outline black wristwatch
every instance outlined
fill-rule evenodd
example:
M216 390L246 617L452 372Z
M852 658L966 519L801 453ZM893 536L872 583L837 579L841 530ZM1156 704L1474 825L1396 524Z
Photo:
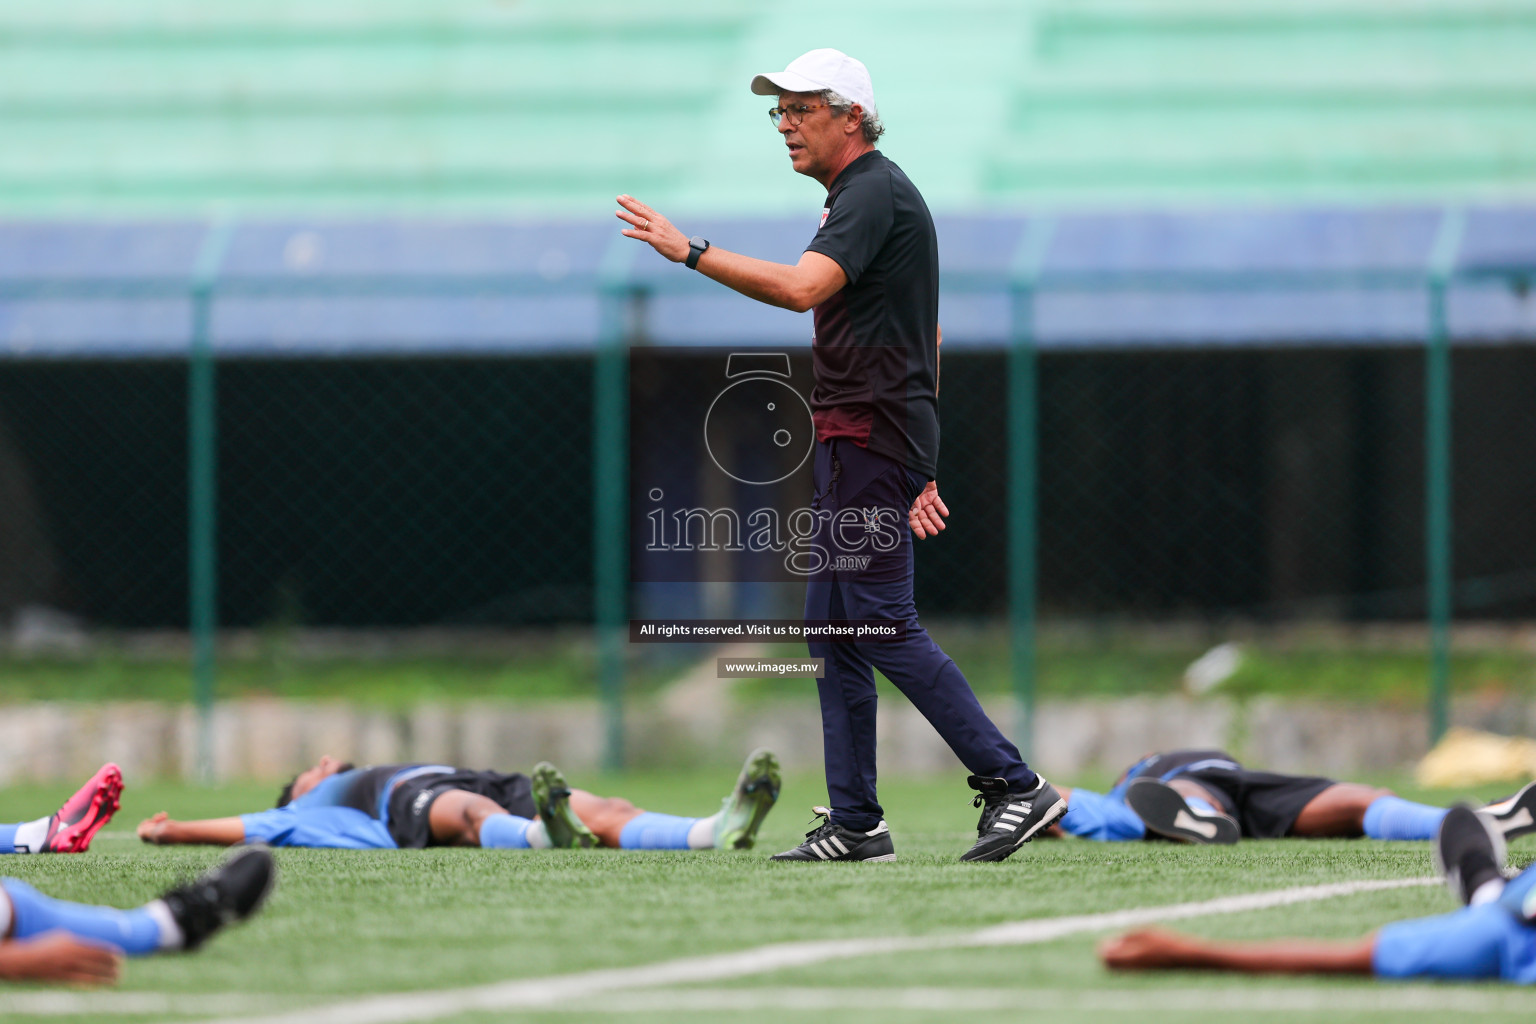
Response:
M688 269L696 269L698 261L702 255L710 246L710 242L698 236L694 236L689 239L689 252L685 262Z

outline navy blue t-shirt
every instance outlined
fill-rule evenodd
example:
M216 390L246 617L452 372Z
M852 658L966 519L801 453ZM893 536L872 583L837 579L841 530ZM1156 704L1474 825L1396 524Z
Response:
M939 442L937 393L939 264L935 226L921 194L898 166L877 150L862 155L841 171L830 187L821 227L807 248L837 261L847 278L846 286L814 308L813 366L815 381L810 402L819 442L843 436L930 479L936 478Z

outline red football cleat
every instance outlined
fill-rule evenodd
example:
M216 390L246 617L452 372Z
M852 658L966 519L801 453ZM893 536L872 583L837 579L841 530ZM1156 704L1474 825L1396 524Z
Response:
M87 851L93 838L120 807L119 797L123 787L122 771L115 763L107 763L61 807L59 812L52 817L44 847L44 852L61 853L79 853Z

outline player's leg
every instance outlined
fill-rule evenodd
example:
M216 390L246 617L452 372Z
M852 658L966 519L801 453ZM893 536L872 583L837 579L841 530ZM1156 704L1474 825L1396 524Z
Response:
M894 526L883 551L871 541L857 552L870 556L863 568L838 574L846 618L899 623L905 631L899 640L857 643L858 650L896 686L926 718L971 773L970 786L978 792L975 803L982 808L977 842L962 860L1002 860L1066 813L1066 802L1024 762L1016 745L990 720L961 671L919 623L913 595L914 573L913 539L907 524L907 509L926 483L893 461L848 444L837 449L844 464L845 495L839 498L841 508L870 510ZM835 539L844 546L848 537L838 533Z
M748 849L753 845L758 828L776 800L781 786L780 769L776 755L761 748L748 756L733 788L716 814L697 818L646 811L621 798L603 797L579 789L570 791L571 810L607 846L624 849L698 850L703 849Z
M840 861L895 862L894 842L877 797L876 730L877 693L871 664L855 644L822 640L808 643L809 654L823 659L823 675L817 682L822 719L825 774L831 806L812 808L818 820L798 846L774 855L774 861L810 862L832 860ZM829 574L808 583L806 621L842 620L849 617L842 602L841 585Z
M1298 813L1288 834L1299 837L1355 837L1365 835L1382 839L1432 839L1444 815L1444 808L1431 808L1398 799L1389 790L1355 783L1336 783L1317 794Z
M552 845L542 822L511 814L489 797L464 790L449 789L436 794L427 813L433 845L495 848L547 848Z
M823 660L823 676L816 681L823 728L824 767L833 821L850 830L864 832L878 828L885 818L877 793L877 695L872 664L856 644L819 640L808 643L809 655ZM834 579L812 581L808 586L807 621L848 619L841 585Z
M194 949L227 923L248 917L262 904L276 874L271 855L263 846L244 849L192 883L172 889L158 899L132 910L74 903L47 897L19 879L0 879L6 921L0 928L0 933L13 940L29 940L60 930L80 939L105 944L133 957L167 950Z
M572 789L570 797L570 806L573 812L593 833L604 847L620 848L622 832L628 824L647 813L626 799L600 796L580 789Z
M1400 798L1387 789L1356 783L1333 783L1316 795L1302 807L1286 834L1299 837L1366 837L1384 840L1430 840L1434 838L1447 812L1446 808L1432 806ZM1523 835L1516 818L1499 823ZM1521 797L1518 793L1504 809L1512 816Z
M1446 814L1446 809L1397 798L1390 790L1356 783L1335 783L1311 799L1299 812L1288 834L1300 837L1366 837L1389 840L1432 840Z
M1125 803L1144 824L1149 832L1177 841L1193 844L1232 844L1239 840L1241 833L1238 821L1226 814L1218 797L1208 789L1191 779L1177 777L1166 782L1155 778L1139 777L1132 780L1125 791Z
M162 909L158 914L145 907L127 910L73 903L45 896L26 883L10 878L0 879L10 910L9 939L26 940L53 931L65 931L78 938L105 943L129 955L144 955L165 948L176 948L171 942L179 941L170 913Z
M65 802L58 812L34 821L15 824L0 824L0 853L75 853L87 851L92 839L120 807L119 797L123 786L122 772L116 764L108 763Z
M913 595L915 553L904 513L906 472L887 459L888 471L870 482L852 501L852 507L870 506L894 515L900 508L899 540L891 551L873 552L865 569L843 574L838 588L846 618L897 622L905 628L902 640L836 645L854 646L914 704L972 773L983 778L1006 780L1011 791L1023 792L1037 784L1037 775L1025 764L1017 748L987 716L962 672L919 623ZM880 458L863 453L849 453L848 462Z
M401 848L417 848L427 845L475 846L498 849L591 848L598 841L570 808L571 792L559 770L546 762L537 766L531 776L490 772L465 772L456 779L413 790L398 786L390 802L390 830Z
M828 819L856 834L880 829L885 817L877 796L876 723L877 697L872 666L856 645L817 637L807 642L810 656L823 659L823 676L816 681L822 718L825 774L831 811ZM854 493L859 481L846 478L837 440L816 445L814 472L818 517L812 550L829 560L838 554L834 521L845 506L842 495ZM849 618L837 567L827 562L807 580L804 618L809 623Z

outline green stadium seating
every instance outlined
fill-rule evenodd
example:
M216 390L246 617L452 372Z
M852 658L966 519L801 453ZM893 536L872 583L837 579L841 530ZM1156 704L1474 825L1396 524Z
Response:
M59 0L0 6L0 206L4 215L199 214L216 205L244 212L448 210L550 215L601 214L615 191L629 191L672 209L741 214L784 213L814 205L817 186L790 174L747 78L814 45L839 45L869 63L890 135L885 145L940 209L1198 200L1433 199L1508 196L1536 182L1536 1L1060 0L1056 2L853 0L840 5L692 0L310 0Z
M1437 194L1512 189L1536 181L1536 61L1536 6L1526 4L1365 2L1281 3L1230 0L1224 3L1077 3L1053 7L1036 22L1032 53L1012 97L1004 139L989 158L984 187L996 195L1055 191L1093 195L1189 195L1249 198Z

